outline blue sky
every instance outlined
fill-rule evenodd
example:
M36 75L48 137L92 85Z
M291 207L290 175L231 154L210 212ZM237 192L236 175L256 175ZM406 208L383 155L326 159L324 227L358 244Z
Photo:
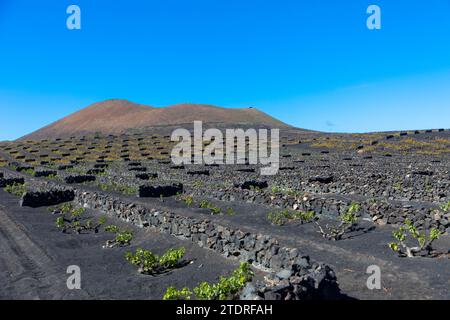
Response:
M325 131L353 132L450 127L450 2L446 0L415 1L355 0L338 1L330 0L119 0L43 0L39 1L13 0L0 0L0 105L1 111L0 140L17 138L94 102L110 98L122 98L149 105L162 106L183 102L206 103L229 107L256 107L294 126ZM382 29L370 31L366 26L366 9L372 3L382 8ZM82 9L82 30L66 29L66 8L73 3Z

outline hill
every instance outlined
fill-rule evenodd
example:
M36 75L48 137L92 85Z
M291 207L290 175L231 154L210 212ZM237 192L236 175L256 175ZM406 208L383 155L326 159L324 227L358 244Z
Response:
M51 138L59 138L97 133L108 134L119 134L138 129L147 129L152 127L171 126L185 124L191 124L196 120L200 120L207 124L236 125L288 128L288 125L254 108L233 109L201 104L180 104L159 108L138 104L125 100L114 99L96 103L25 136L18 140L35 140Z

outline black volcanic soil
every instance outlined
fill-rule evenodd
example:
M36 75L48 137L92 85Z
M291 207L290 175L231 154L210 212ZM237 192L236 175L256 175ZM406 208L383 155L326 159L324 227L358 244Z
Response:
M450 201L450 130L345 135L312 133L291 130L282 133L281 169L276 176L265 177L259 176L259 167L251 165L173 166L169 157L173 143L161 135L143 134L76 138L30 142L0 143L0 171L6 176L21 176L29 180L68 186L63 180L69 176L83 176L88 171L106 165L102 170L93 172L96 181L72 185L77 188L104 193L137 204L186 216L207 218L222 225L271 236L282 245L296 248L316 261L325 263L334 269L343 294L360 299L450 299L450 261L446 254L450 248L450 209L444 209ZM110 236L105 234L76 236L60 234L54 226L54 218L44 209L18 208L18 199L0 190L0 229L1 267L12 275L0 274L1 297L31 298L160 298L168 285L192 286L201 281L211 281L236 267L237 262L166 235L135 229L137 237L131 248L107 250L101 249L101 245ZM314 225L291 221L282 226L273 225L268 219L268 214L287 209L301 211L314 210L324 223L336 223L339 215L352 201L361 204L360 229L340 241L327 241L319 235ZM140 246L159 252L182 245L188 249L188 257L196 260L193 264L157 277L141 276L123 257L125 251ZM432 245L445 255L439 258L400 258L387 247L394 240L391 233L409 218L420 231L438 228L443 236ZM183 196L191 196L194 203L189 206L178 195L162 199L137 198L137 189L142 185L164 186L173 183L183 183ZM65 268L70 264L80 264L85 278L84 292L68 292L65 288ZM382 290L370 290L366 287L367 269L372 264L381 268ZM210 209L199 209L199 202L205 199L221 210L220 214L211 215ZM240 185L253 180L267 183L267 188L241 189ZM41 170L54 170L58 176L47 178L32 177L32 172ZM145 172L154 178L144 180L136 176ZM33 170L19 172L21 166L32 166ZM233 215L225 214L228 207L233 209Z
M223 225L234 227L249 232L260 232L267 235L271 235L279 241L281 245L297 248L307 255L319 261L324 261L333 268L337 275L343 293L349 296L364 299L450 299L450 260L446 258L433 259L429 258L419 258L407 259L398 257L391 252L387 245L387 239L391 238L393 227L388 225L375 228L372 223L363 220L359 226L361 230L350 233L345 240L336 242L323 239L313 224L302 224L298 222L289 223L283 226L272 225L266 218L267 214L273 210L264 206L254 205L243 203L226 203L225 207L232 207L236 213L232 216L226 215L212 215L205 209L188 208L179 202L169 199L164 201L148 199L133 200L151 208L165 209L175 213L192 217L206 217ZM365 272L370 265L376 265L380 267L382 272L382 290L369 290L365 284L369 275ZM446 253L450 247L450 237L444 237L435 242L435 248ZM334 223L329 219L324 219L324 223ZM214 202L218 205L225 205L218 202Z
M105 233L76 235L60 233L55 225L55 216L48 212L46 208L32 209L18 206L17 198L0 190L0 270L0 299L161 299L167 287L174 285L179 288L186 286L193 287L203 281L216 281L222 275L229 275L238 265L237 261L228 260L212 252L201 249L190 242L179 240L169 236L137 228L112 218L108 218L108 223L134 230L135 236L131 245L123 248L103 249L102 246L106 240L113 238L112 234ZM185 258L193 263L157 276L138 274L136 268L124 259L125 252L141 247L160 255L170 248L183 247L187 248ZM81 269L81 290L67 290L66 281L69 276L66 272L68 265L78 265Z

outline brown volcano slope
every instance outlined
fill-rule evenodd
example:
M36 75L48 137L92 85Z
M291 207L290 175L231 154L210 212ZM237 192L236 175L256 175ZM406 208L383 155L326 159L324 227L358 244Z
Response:
M162 126L166 126L182 124L191 124L196 120L200 120L205 123L238 124L246 124L256 126L263 126L283 128L288 128L288 125L256 109L251 108L241 109L230 109L207 105L195 104L180 104L162 108L157 108L133 103L126 100L113 99L93 104L86 108L81 110L21 138L19 140L35 140L51 138L59 138L97 133L108 134L117 134L124 133L132 129L141 129Z

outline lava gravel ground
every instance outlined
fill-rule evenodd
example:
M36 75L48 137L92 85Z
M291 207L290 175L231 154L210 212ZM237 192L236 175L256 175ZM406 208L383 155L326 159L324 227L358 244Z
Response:
M170 236L138 228L108 217L108 224L114 224L129 229L133 229L135 235L130 246L123 248L103 249L102 246L106 240L113 238L113 234L101 231L97 234L86 234L78 235L61 233L55 226L56 217L45 208L32 209L18 206L18 199L0 190L0 299L161 299L167 287L174 285L178 288L186 286L192 287L203 281L216 281L222 275L229 275L238 265L237 261L223 258L219 255L201 248L188 241L182 241ZM186 260L193 262L163 274L155 276L138 274L137 269L126 261L124 256L127 251L133 251L139 247L150 250L158 255L171 248L177 248L182 246L186 248ZM81 270L81 290L68 290L66 283L69 276L66 272L69 265L78 265Z
M352 298L365 299L450 299L450 259L445 257L439 258L401 258L389 249L387 244L393 240L392 233L394 227L387 225L374 228L374 224L363 220L360 224L361 230L349 234L348 238L338 241L332 241L322 238L314 224L301 224L297 222L292 222L282 226L272 225L267 219L267 213L273 212L273 208L243 203L228 203L227 206L233 207L235 214L231 216L227 215L215 215L207 214L208 210L188 207L171 199L167 199L162 202L156 199L142 199L136 201L154 208L169 209L173 212L186 216L207 218L222 225L240 229L245 231L270 235L277 239L281 245L298 248L303 254L308 255L319 261L325 261L335 271L342 292ZM369 290L366 283L370 275L366 273L368 267L374 265L379 266L381 271L381 289ZM450 246L450 236L445 235L434 243L434 248L443 253L447 253ZM323 224L336 222L324 219Z

